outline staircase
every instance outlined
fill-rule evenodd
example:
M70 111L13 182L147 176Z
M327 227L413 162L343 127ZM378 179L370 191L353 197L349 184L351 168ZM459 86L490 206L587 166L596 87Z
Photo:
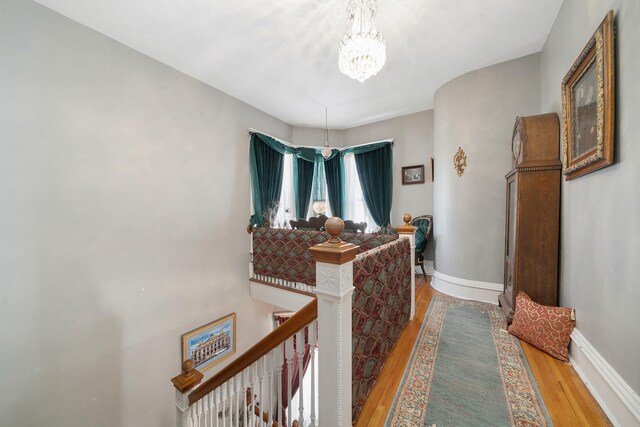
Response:
M203 375L194 368L192 360L183 361L183 372L172 379L176 393L177 427L250 426L339 426L350 426L358 413L357 402L352 399L352 386L361 394L357 381L359 372L352 373L352 366L359 358L352 350L353 342L363 338L352 326L352 317L356 312L360 323L367 310L356 311L353 306L354 281L354 259L358 267L355 275L366 277L366 271L360 271L375 257L390 251L398 252L401 245L411 246L411 256L402 257L402 263L411 263L402 282L410 285L411 319L415 310L415 273L413 267L414 227L409 226L410 216L405 220L405 225L397 228L401 239L408 239L408 245L400 241L388 242L358 254L360 246L340 240L344 225L339 218L330 218L325 226L331 238L323 243L309 245L298 258L289 263L297 274L306 267L306 283L298 281L300 274L290 278L283 269L265 274L261 269L257 275L252 264L250 271L253 297L268 295L270 291L258 292L260 286L271 288L275 291L297 294L297 303L309 301L291 317L214 376L203 382ZM267 247L279 247L283 242L267 242ZM291 254L292 251L279 250L277 254ZM276 261L270 263L275 267L286 261Z

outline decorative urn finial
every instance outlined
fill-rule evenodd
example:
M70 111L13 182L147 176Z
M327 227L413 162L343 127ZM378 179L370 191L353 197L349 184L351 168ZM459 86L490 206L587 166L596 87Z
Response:
M330 217L325 223L325 229L331 236L328 242L331 243L339 243L342 241L339 237L342 232L343 232L344 228L344 223L342 219L338 217Z

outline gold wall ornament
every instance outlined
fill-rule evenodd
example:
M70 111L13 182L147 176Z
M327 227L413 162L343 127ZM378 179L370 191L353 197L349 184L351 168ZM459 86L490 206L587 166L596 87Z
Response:
M463 172L467 165L467 160L465 152L463 151L461 147L459 147L457 152L456 153L453 158L453 163L458 175L458 176L462 176Z

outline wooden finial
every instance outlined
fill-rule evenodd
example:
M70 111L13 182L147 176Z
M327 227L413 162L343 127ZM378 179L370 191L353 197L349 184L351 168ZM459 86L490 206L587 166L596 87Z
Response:
M353 260L358 251L358 246L342 241L339 236L344 230L344 221L338 217L331 217L325 223L325 229L331 236L327 242L311 247L309 251L316 262L321 262L333 264L343 264Z
M188 391L200 383L203 378L203 374L196 369L195 368L195 362L191 359L185 359L182 364L182 373L179 375L171 379L174 386L179 392L184 393Z
M188 374L192 371L193 371L195 367L195 362L192 360L194 359L187 359L183 361L182 366L182 371L184 374Z
M325 223L325 229L331 236L328 242L331 243L341 243L340 235L344 229L344 223L342 219L338 217L330 217Z
M410 223L412 219L412 215L408 213L405 213L402 218L404 222L403 226L397 227L396 226L395 231L400 234L413 234L417 227L410 225Z

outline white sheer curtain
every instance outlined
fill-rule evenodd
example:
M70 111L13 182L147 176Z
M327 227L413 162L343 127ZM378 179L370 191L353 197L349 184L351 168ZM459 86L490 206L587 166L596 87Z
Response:
M296 219L294 198L293 175L293 154L284 154L283 167L283 178L281 194L278 211L276 217L276 222L275 226L279 228L290 228L290 219Z
M379 228L375 223L365 203L356 168L355 158L353 154L348 154L344 156L345 174L345 219L349 219L355 222L367 222L367 232L375 231Z

